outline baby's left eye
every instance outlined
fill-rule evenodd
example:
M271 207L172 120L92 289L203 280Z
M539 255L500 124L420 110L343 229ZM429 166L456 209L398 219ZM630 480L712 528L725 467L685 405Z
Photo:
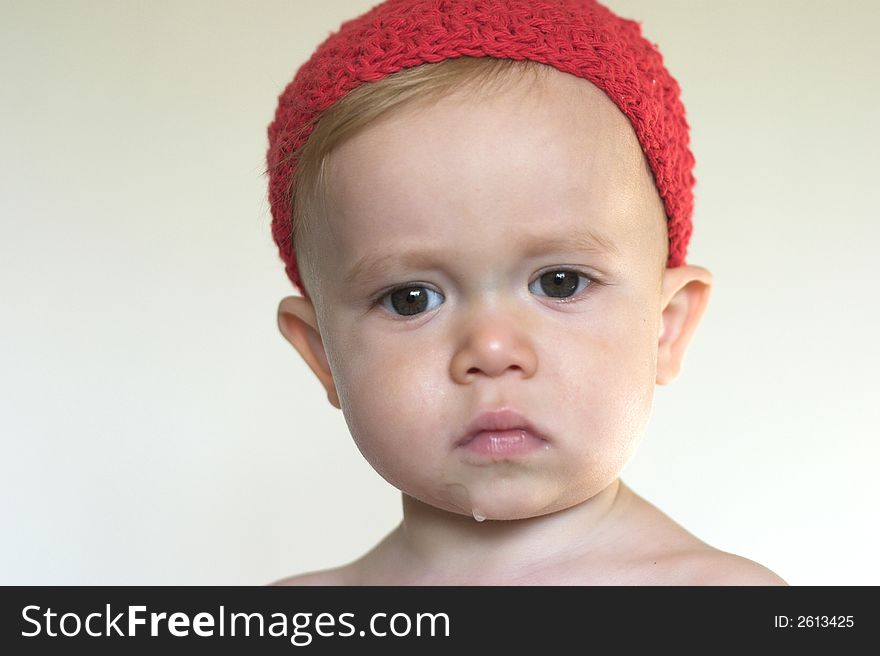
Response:
M595 282L590 276L575 270L567 269L559 269L546 272L537 278L529 287L530 291L535 284L539 284L541 288L548 292L547 295L553 298L570 298L585 287L590 286ZM587 281L582 287L580 284L579 279Z

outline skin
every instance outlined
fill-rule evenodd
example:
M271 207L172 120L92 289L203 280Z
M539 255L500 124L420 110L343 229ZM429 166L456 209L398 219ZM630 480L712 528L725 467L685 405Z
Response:
M402 492L403 521L366 555L344 566L284 579L281 584L785 584L777 575L753 561L715 549L696 538L624 484L618 476L640 440L650 416L655 386L677 378L687 348L707 305L713 278L706 268L690 265L667 270L665 212L631 125L606 95L587 81L550 69L535 88L522 80L490 95L461 90L433 105L388 115L340 145L328 159L328 217L315 225L303 252L315 254L303 269L311 300L292 295L279 303L278 327L323 384L330 403L341 410L358 448L378 473ZM548 436L547 448L515 458L479 462L454 446L469 422L481 412L508 407L522 412ZM345 275L362 256L402 253L437 246L439 257L421 265L396 264L376 278L345 282ZM615 249L595 252L568 246L527 256L527 248L536 236L570 238L587 227L607 237ZM541 275L562 269L588 275L566 299L554 298L541 283ZM425 310L407 317L385 292L412 286L422 291Z

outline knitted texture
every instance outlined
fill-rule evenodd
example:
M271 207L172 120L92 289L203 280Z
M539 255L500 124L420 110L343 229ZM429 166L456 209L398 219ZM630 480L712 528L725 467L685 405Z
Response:
M677 82L665 68L659 49L642 36L639 23L619 17L594 0L386 0L358 17L345 22L321 44L281 93L273 122L268 127L269 147L267 155L272 232L289 279L307 296L298 270L292 235L292 206L290 181L296 166L296 153L315 128L308 123L352 89L366 82L375 81L401 69L460 56L530 59L587 80L603 90L629 120L645 154L666 212L669 243L668 268L683 265L692 228L694 158L689 148L689 129Z

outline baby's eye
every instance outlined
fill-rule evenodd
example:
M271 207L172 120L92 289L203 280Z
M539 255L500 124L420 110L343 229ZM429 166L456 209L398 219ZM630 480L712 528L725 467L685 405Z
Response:
M431 308L429 301L432 296L436 298L441 302L444 298L442 294L428 287L420 285L408 285L391 291L376 299L375 303L400 316L413 316L435 308L436 304ZM585 288L590 287L597 282L594 278L578 271L570 269L558 269L546 272L537 278L529 287L530 291L536 283L546 292L549 297L560 299L564 302L571 302L570 298Z
M546 272L534 280L530 288L531 290L533 285L538 284L552 298L559 298L564 299L569 298L579 291L588 286L592 286L595 281L592 277L578 271L570 269L558 269ZM578 279L582 279L586 282L582 287Z
M377 303L397 314L404 316L410 316L424 312L427 309L434 309L427 307L429 296L433 294L443 299L442 294L432 289L422 286L414 285L396 289L378 299ZM390 309L385 302L387 299L391 305Z

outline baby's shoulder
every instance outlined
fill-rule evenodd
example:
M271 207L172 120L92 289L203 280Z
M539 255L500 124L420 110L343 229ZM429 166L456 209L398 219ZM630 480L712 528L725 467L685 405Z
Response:
M678 545L656 546L633 555L623 550L619 554L627 556L607 568L609 579L602 584L684 586L784 586L789 584L771 570L756 562L741 556L719 550L695 539L681 541Z
M318 570L304 573L287 577L268 584L271 586L331 586L352 585L347 566L335 567L337 568Z
M665 585L692 585L713 586L788 585L785 581L769 569L754 561L716 548L699 539L676 522L658 508L621 484L621 488L626 502L627 521L624 525L628 534L638 539L622 540L625 547L622 552L629 554L629 563L640 563L633 569L642 583Z
M682 585L716 586L787 586L787 582L765 566L747 558L710 547L707 547L682 556Z

